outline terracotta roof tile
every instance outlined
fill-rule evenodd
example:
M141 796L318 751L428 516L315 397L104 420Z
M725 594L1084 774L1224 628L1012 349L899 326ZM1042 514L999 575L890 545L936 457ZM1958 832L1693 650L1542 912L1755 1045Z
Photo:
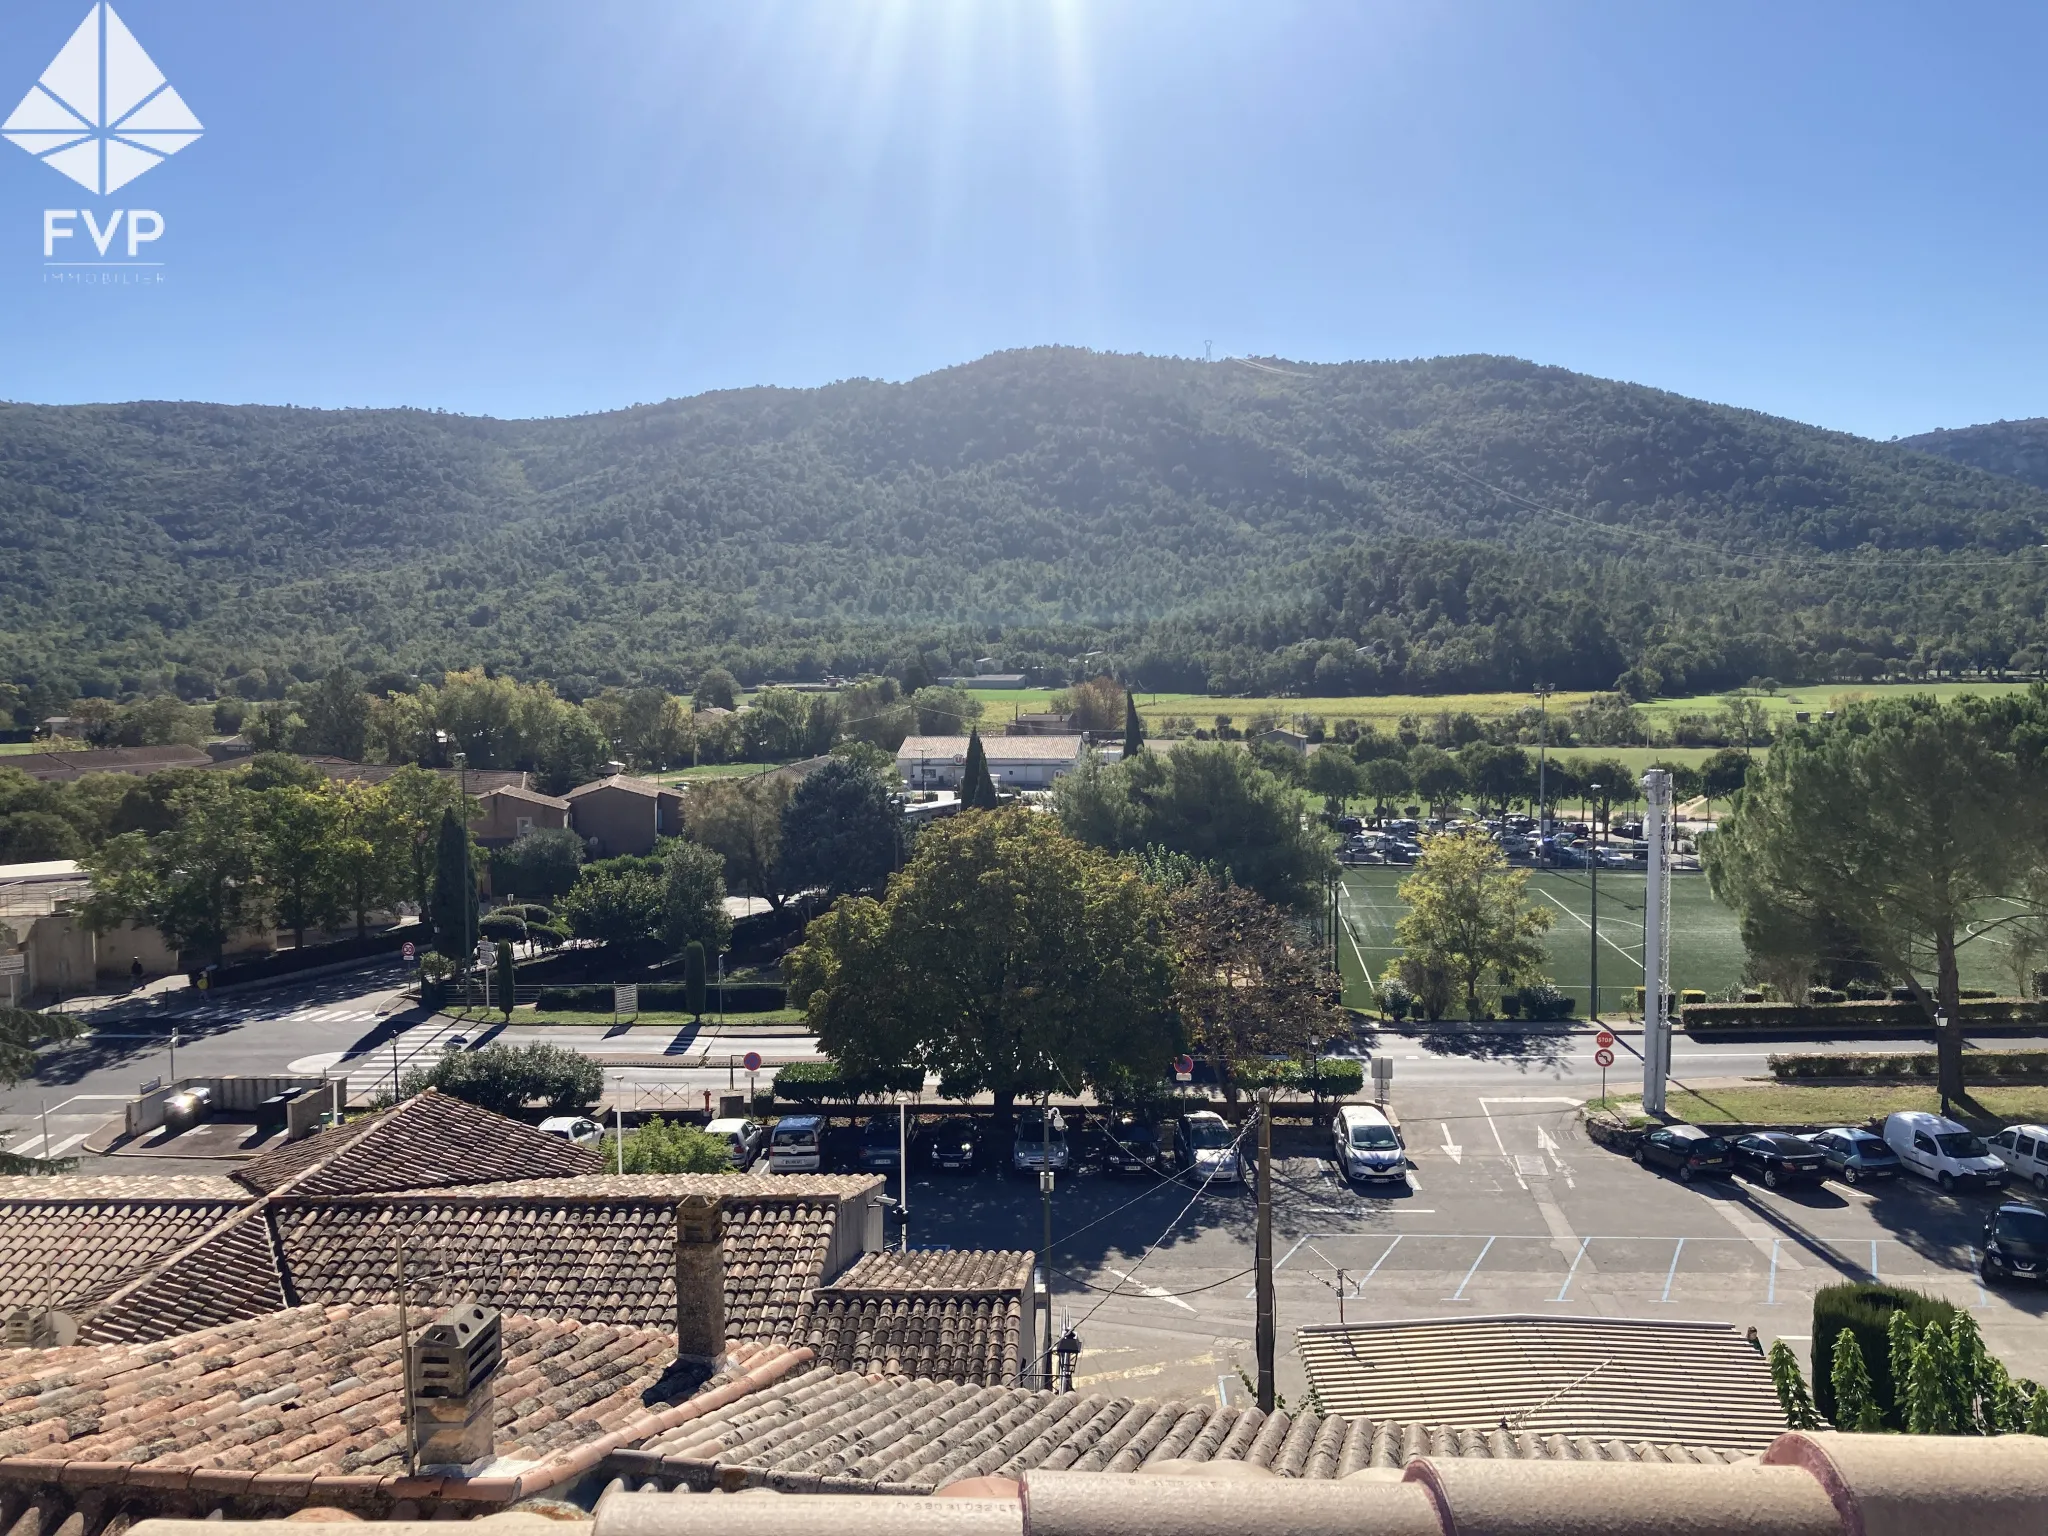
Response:
M98 1299L81 1331L81 1340L97 1343L157 1339L278 1311L289 1306L274 1240L264 1209L246 1209L156 1268Z
M998 1385L1017 1381L1023 1337L1023 1300L1019 1294L903 1294L822 1290L807 1312L807 1329L800 1337L825 1364L852 1371L964 1381L980 1385Z
M1027 1251L965 1250L884 1250L865 1254L832 1284L834 1290L994 1292L1021 1292L1031 1284L1036 1255Z
M249 1203L248 1194L220 1179L10 1178L0 1190L0 1306L47 1305L69 1311L145 1273L150 1264L170 1258Z
M591 1174L601 1171L601 1161L594 1151L429 1089L383 1112L263 1154L236 1172L235 1179L264 1194L288 1187L297 1195L340 1195Z

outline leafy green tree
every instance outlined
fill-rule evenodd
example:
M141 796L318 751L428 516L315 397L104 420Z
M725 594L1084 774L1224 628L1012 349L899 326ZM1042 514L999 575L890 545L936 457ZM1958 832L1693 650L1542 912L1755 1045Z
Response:
M837 757L808 775L796 788L781 814L780 858L782 883L793 891L822 888L834 896L881 886L894 866L899 847L901 812L885 776L868 765Z
M86 1021L78 1015L67 1012L42 1013L14 1007L0 1007L0 1087L11 1087L36 1071L38 1063L37 1049L40 1045L79 1038L86 1030Z
M1905 1428L1907 1423L1908 1385L1915 1353L1920 1337L1920 1327L1903 1307L1893 1311L1887 1321L1888 1363L1893 1395L1892 1414L1897 1427Z
M444 811L436 839L435 868L431 907L431 920L436 951L463 966L471 962L476 945L477 889L468 830L452 808Z
M1961 1432L1953 1380L1957 1365L1948 1334L1938 1322L1929 1322L1919 1333L1906 1377L1906 1424L1908 1432L1918 1434L1953 1434Z
M1838 1428L1863 1433L1875 1433L1883 1428L1882 1414L1875 1400L1872 1382L1854 1331L1845 1327L1837 1334L1834 1347L1831 1377L1835 1405L1834 1420Z
M804 1008L822 1046L848 1079L863 1079L912 1067L939 1073L949 1093L990 1092L1000 1119L1010 1118L1016 1099L1136 1074L1157 1077L1180 1044L1172 1003L1173 962L1164 896L1130 867L1065 835L1051 818L1015 807L941 822L921 832L914 856L881 898L847 897L816 919L786 962L793 1001Z
M497 944L495 954L495 986L497 990L497 1001L508 1023L516 1001L516 967L512 944L501 940Z
M0 863L16 863L77 858L84 851L85 841L70 821L53 811L23 810L0 816Z
M598 1062L575 1051L553 1044L508 1045L496 1042L479 1050L446 1052L429 1067L406 1075L401 1092L409 1097L430 1087L502 1115L515 1116L537 1101L554 1114L588 1113L604 1094L604 1071Z
M668 953L686 953L691 945L700 945L700 952L723 950L729 942L732 924L724 904L726 896L725 860L713 850L682 839L669 840L661 856L662 897L659 934Z
M270 908L278 924L292 932L296 946L303 947L307 928L328 926L341 911L340 828L339 806L334 797L320 791L286 787L258 793L254 821L257 838L257 872L267 891Z
M563 914L574 937L623 946L651 944L664 926L667 889L655 859L614 858L585 865L562 903Z
M691 940L685 949L685 996L686 1006L696 1020L701 1022L705 1011L707 996L707 964L705 947L701 941Z
M741 688L732 673L723 667L714 666L702 673L697 684L692 701L694 708L700 710L712 708L737 709Z
M432 891L440 830L446 813L471 814L473 803L465 804L458 781L416 766L404 766L380 784L387 812L395 818L407 849L406 892L418 911L431 919Z
M288 788L310 791L321 789L329 780L321 768L285 751L260 751L253 755L239 773L245 788L259 793Z
M624 1136L622 1160L617 1140L607 1135L601 1148L607 1172L622 1165L626 1174L671 1174L722 1173L731 1171L730 1148L724 1140L685 1122L667 1123L657 1115Z
M1132 761L1105 765L1091 756L1055 785L1053 803L1063 829L1086 843L1113 851L1135 852L1152 846L1185 855L1201 865L1227 871L1231 879L1279 905L1309 910L1319 902L1332 861L1327 838L1306 823L1295 795L1241 751L1220 743L1183 743L1169 753L1146 752Z
M762 774L747 778L709 781L692 785L683 806L690 839L718 853L725 861L726 887L767 901L778 911L786 901L790 888L784 883L781 853L782 813L795 791L788 777L778 774Z
M1928 1016L1961 1017L1958 949L1978 915L2002 900L2034 912L2048 808L2041 758L2039 701L1907 698L1850 706L1833 720L1790 732L1752 774L1738 806L1702 847L1715 896L1737 911L1752 952L1794 945L1822 955L1821 941L1836 935L1913 991ZM1939 1088L1950 1100L1965 1094L1961 1028L1937 1032Z
M367 747L371 704L361 676L348 666L336 666L302 696L298 704L302 720L297 743L301 750L357 761L363 760Z
M166 800L171 825L154 835L139 831L116 835L81 862L93 879L94 893L85 905L87 921L100 932L127 921L153 927L193 966L216 962L229 939L262 923L264 892L258 878L260 841L256 820L257 798L230 774L198 773L180 779Z
M1407 764L1398 758L1384 757L1367 760L1360 764L1361 792L1372 799L1374 807L1374 820L1376 825L1383 822L1389 808L1413 788Z
M909 701L915 716L916 733L922 735L955 735L974 726L983 712L982 702L963 689L929 686L914 690Z
M332 904L339 915L352 918L358 937L365 935L370 912L392 908L408 894L412 836L385 786L356 780L340 780L328 787L334 820L329 834Z
M1332 746L1327 746L1309 755L1306 766L1306 784L1311 791L1322 796L1328 810L1340 815L1349 800L1360 792L1361 771L1358 764L1347 754Z
M547 903L558 901L574 884L585 855L582 840L569 828L535 828L508 845L490 850L492 888L495 892Z
M1227 1099L1236 1102L1243 1065L1274 1056L1307 1063L1338 1029L1338 1014L1330 999L1334 988L1318 947L1298 919L1245 888L1200 875L1170 891L1168 905L1175 962L1174 1005L1190 1048L1213 1063Z
M1414 791L1429 805L1432 815L1442 815L1466 789L1464 775L1456 758L1440 748L1421 743L1410 751L1407 767Z
M1477 742L1463 749L1460 756L1460 765L1465 779L1483 812L1489 808L1503 815L1512 804L1533 799L1537 789L1537 774L1535 760L1519 746Z
M1769 1364L1774 1384L1788 1428L1799 1430L1812 1430L1825 1427L1813 1404L1795 1354L1783 1338L1774 1341L1769 1353Z
M1457 982L1469 1018L1489 1017L1500 983L1519 985L1542 981L1547 949L1542 938L1551 925L1551 913L1526 899L1527 870L1511 869L1496 842L1477 828L1428 838L1413 872L1399 884L1398 893L1409 909L1396 926L1396 937L1419 966L1438 968Z
M1604 758L1595 760L1575 759L1567 766L1577 792L1591 804L1595 822L1603 834L1610 823L1614 806L1627 804L1639 798L1641 792L1633 772L1618 759Z

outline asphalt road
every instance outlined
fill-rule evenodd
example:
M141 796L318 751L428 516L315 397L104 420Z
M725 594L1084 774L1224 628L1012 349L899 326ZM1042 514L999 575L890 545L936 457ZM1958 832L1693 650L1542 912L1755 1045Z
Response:
M1876 1277L1922 1286L1975 1311L1993 1348L2017 1373L2048 1378L2048 1292L1979 1286L1973 1260L1987 1197L1943 1195L1924 1183L1772 1193L1739 1182L1683 1187L1589 1144L1572 1109L1601 1088L1590 1035L1438 1030L1380 1034L1374 1044L1395 1062L1394 1095L1415 1165L1399 1189L1359 1193L1343 1184L1309 1132L1282 1134L1275 1186L1282 1394L1296 1396L1306 1387L1291 1349L1294 1327L1346 1318L1521 1312L1716 1319L1806 1345L1811 1291L1836 1279ZM608 1091L631 1107L692 1106L746 1077L726 1060L755 1047L771 1062L806 1054L807 1041L650 1028L491 1027L401 1011L398 966L203 1004L184 996L105 1012L92 1040L48 1051L38 1076L0 1093L0 1135L14 1151L41 1152L44 1104L52 1153L67 1156L149 1078L167 1075L174 1016L179 1073L345 1073L358 1093L388 1083L394 1045L400 1070L462 1044L539 1039L574 1045L607 1062ZM1056 1313L1083 1337L1082 1384L1129 1394L1239 1393L1251 1360L1253 1203L1247 1191L1081 1173L1062 1180L1054 1198ZM1039 1248L1043 1210L1035 1187L986 1174L911 1178L909 1240L917 1246ZM1673 1052L1680 1081L1760 1075L1777 1043L1680 1041ZM85 1160L96 1172L205 1171L227 1166L123 1157ZM1609 1087L1632 1088L1640 1076L1624 1033ZM1829 1042L1831 1048L1888 1049L1872 1042Z

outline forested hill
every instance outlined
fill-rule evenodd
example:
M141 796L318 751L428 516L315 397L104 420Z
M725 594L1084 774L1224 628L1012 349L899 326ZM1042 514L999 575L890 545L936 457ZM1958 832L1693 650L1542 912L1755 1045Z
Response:
M1967 466L2019 479L2033 486L2048 488L2048 418L2031 418L1931 432L1899 440L1899 445L1939 456Z
M435 669L482 662L580 692L610 681L683 681L713 659L753 676L882 667L913 653L952 666L986 652L1032 668L1104 648L1155 686L1330 687L1606 685L1627 665L1653 686L1701 685L1962 646L1974 656L2038 645L2040 574L2026 555L2048 527L2048 494L1941 458L1645 388L1492 356L1346 365L1186 361L1046 349L999 354L898 385L856 379L816 390L746 389L580 418L505 422L399 409L327 411L155 403L78 407L0 406L0 670L52 691L177 685L191 694L249 666Z

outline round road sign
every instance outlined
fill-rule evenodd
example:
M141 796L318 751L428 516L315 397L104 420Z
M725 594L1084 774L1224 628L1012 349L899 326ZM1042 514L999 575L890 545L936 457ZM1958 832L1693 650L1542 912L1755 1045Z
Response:
M1188 1055L1182 1055L1175 1060L1174 1069L1177 1074L1184 1075L1190 1075L1194 1067L1194 1062L1192 1057Z
M402 946L402 956L405 961L413 961L416 957L416 946L409 941Z
M762 1066L762 1057L757 1051L748 1051L742 1059L744 1068L751 1072L757 1071Z
M1603 1029L1596 1034L1596 1046L1603 1049L1612 1047L1616 1040L1612 1033Z
M1596 1051L1594 1060L1596 1065L1604 1069L1612 1066L1614 1061L1614 1053L1610 1050L1603 1048Z

